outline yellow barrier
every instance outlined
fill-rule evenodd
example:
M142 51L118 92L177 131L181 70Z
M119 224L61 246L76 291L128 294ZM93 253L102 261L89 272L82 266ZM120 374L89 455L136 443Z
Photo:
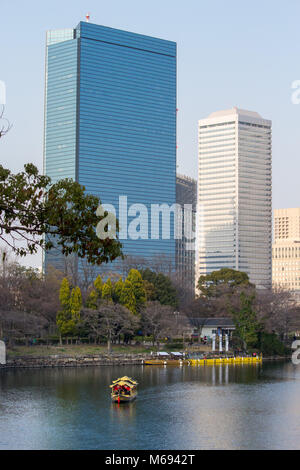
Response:
M198 365L203 365L224 364L247 364L258 363L262 362L262 356L250 357L243 357L237 356L239 357L224 357L204 359L191 359L189 360L189 364L194 366Z

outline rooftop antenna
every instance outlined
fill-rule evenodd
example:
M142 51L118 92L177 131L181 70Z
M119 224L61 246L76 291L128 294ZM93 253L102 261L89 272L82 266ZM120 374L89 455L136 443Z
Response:
M90 18L90 14L88 12L86 15L86 22L89 22Z

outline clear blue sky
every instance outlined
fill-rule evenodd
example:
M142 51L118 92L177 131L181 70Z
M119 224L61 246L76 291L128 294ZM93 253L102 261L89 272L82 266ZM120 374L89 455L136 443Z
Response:
M13 128L0 145L0 162L13 170L20 170L25 162L33 162L42 168L43 114L45 33L49 29L74 27L90 12L91 22L175 41L178 46L178 171L193 177L197 176L197 121L214 111L235 106L259 112L263 117L273 121L273 207L300 207L299 186L300 162L299 156L300 140L300 105L293 105L291 101L292 90L291 85L294 80L300 80L300 0L253 0L247 3L236 0L183 0L112 0L105 2L98 0L52 0L48 2L33 0L1 0L0 15L0 79L7 83L7 101L6 114L13 123Z

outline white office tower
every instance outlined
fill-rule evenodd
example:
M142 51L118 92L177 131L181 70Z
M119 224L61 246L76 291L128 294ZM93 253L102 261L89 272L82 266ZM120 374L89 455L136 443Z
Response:
M271 261L272 201L271 158L272 154L271 141L271 121L263 119L258 113L235 108L212 113L205 119L199 121L199 149L197 221L197 252L196 283L200 275L205 275L213 271L226 267L246 272L258 288L271 287Z

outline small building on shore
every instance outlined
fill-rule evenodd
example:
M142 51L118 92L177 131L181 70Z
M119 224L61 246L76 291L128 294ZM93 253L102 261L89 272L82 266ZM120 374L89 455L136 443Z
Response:
M227 335L231 337L233 332L235 329L235 325L233 319L229 318L207 318L191 317L188 318L191 329L191 337L200 339L205 337L209 340L211 340L213 334L220 335L222 334L222 336Z

